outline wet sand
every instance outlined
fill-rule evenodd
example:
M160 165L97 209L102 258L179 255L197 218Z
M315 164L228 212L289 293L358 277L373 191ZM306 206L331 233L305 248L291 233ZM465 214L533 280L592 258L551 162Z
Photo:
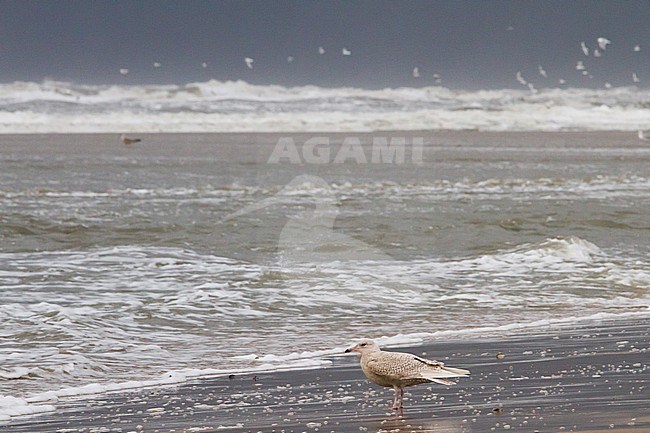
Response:
M530 334L490 335L477 340L432 343L424 346L399 349L447 362L449 365L471 369L473 375L452 387L424 385L407 389L404 415L396 418L388 408L392 401L392 390L376 386L365 379L354 356L332 357L332 366L322 369L231 376L197 380L180 386L101 395L92 399L59 401L57 412L33 417L15 419L0 430L10 432L204 432L222 430L237 432L365 432L488 432L492 431L543 432L569 431L580 432L612 431L619 432L650 432L650 318L633 319L570 326L538 328ZM295 341L288 351L300 350ZM504 352L504 359L496 359L497 352Z

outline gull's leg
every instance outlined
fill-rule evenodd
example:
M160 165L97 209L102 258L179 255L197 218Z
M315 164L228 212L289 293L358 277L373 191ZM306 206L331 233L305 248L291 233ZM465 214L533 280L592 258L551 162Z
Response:
M400 409L403 409L404 390L401 386L400 389Z
M396 410L396 412L399 408L398 403L398 387L396 386L394 386L394 402L392 408L392 410Z

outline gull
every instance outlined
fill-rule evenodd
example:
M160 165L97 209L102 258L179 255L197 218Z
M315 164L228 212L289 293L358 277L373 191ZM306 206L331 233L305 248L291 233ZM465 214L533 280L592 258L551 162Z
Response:
M593 53L594 57L601 57L601 54L599 50L598 49L594 49Z
M415 67L412 72L412 74L414 78L418 78L420 77L419 68L417 67Z
M345 48L342 48L342 55L346 56L350 56L351 54L351 50L350 52L347 48L343 47Z
M392 410L403 410L403 403L404 387L433 382L444 385L454 385L452 378L465 377L471 373L467 370L458 368L445 367L442 362L424 359L410 353L392 352L382 351L376 343L370 340L363 340L354 346L347 349L345 353L356 352L360 354L360 365L363 372L368 379L378 385L394 388L394 400Z
M521 71L518 71L516 75L516 78L519 83L525 86L528 84L526 80L523 77L521 73Z
M576 65L575 69L579 71L584 71L585 69L585 67L582 61L578 61Z
M153 65L154 68L160 68L162 66L161 63L157 62L154 62Z
M603 37L600 37L596 39L599 46L602 50L606 50L607 46L607 45L611 44L611 41Z
M287 62L290 63L292 63L294 59L294 57L292 56L288 56L287 58Z
M201 64L202 68L207 68L208 65L207 62L202 62Z
M641 50L641 49L640 45L635 45L635 47L633 49L634 52L640 52Z
M581 48L585 56L589 56L589 49L586 45L584 41L582 42L581 43Z
M650 141L650 138L647 134L646 136L646 132L642 130L638 130L638 138L641 140L646 141Z
M434 83L437 84L441 84L442 80L442 78L439 74L435 73L433 75Z
M604 88L611 89L612 87L611 83L607 82L605 82L604 86L606 87Z
M547 73L543 67L541 66L543 65L538 65L538 70L540 75L546 78L547 78Z
M562 85L566 83L566 80L561 78L558 81L559 84Z
M319 46L318 49L319 54L322 55L325 53L325 49L321 46Z
M143 141L139 138L130 138L125 135L126 134L121 134L120 137L121 142L126 145L129 145Z
M249 69L253 69L253 65L254 59L247 57L245 57L244 60L246 64L246 65Z
M633 82L638 83L640 82L640 80L637 74L635 73L633 73L632 76Z
M120 68L119 71L120 74L123 75L127 75L129 73L129 69L125 68Z

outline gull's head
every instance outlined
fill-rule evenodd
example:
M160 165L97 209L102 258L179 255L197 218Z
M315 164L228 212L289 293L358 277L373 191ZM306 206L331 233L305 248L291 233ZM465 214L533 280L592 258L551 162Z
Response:
M363 340L355 345L345 350L345 353L357 352L361 354L374 351L379 350L379 348L375 342L371 340Z

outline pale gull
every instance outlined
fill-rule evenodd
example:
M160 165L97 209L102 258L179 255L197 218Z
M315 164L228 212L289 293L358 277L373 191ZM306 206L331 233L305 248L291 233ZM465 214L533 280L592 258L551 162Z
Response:
M540 75L546 78L547 78L547 74L546 70L541 66L543 65L538 65L538 71Z
M520 70L516 74L516 78L519 83L525 86L528 84L526 80L524 78Z
M394 388L394 400L392 409L397 411L403 409L403 401L404 387L433 382L445 385L451 385L455 383L450 378L465 377L471 373L467 370L458 368L445 367L442 362L424 359L409 353L393 352L386 352L381 350L376 343L370 340L364 340L344 352L360 352L360 364L363 372L368 379L378 385Z
M597 38L597 42L602 51L607 49L607 45L611 44L611 41L606 38L602 37L598 37L600 38Z

